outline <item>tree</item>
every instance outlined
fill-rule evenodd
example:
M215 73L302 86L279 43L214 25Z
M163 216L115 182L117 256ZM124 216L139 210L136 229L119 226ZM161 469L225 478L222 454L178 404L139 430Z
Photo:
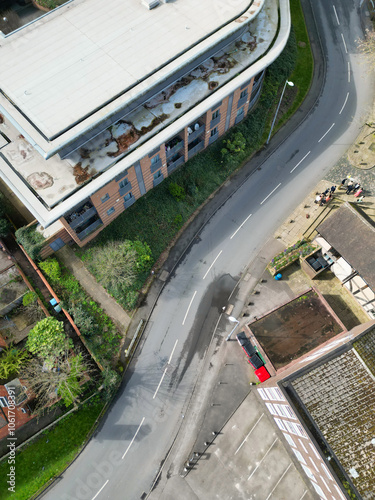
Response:
M130 287L136 282L137 275L151 268L152 264L152 260L151 251L148 245L139 241L132 242L128 239L123 242L110 242L104 246L96 249L93 256L90 266L93 272L100 283L110 291L120 291Z
M54 360L59 356L67 349L73 346L71 339L68 340L64 332L63 323L58 321L52 317L48 317L38 322L35 326L29 333L26 345L27 349L32 353L40 357L50 365L53 364Z
M23 371L22 375L26 382L27 387L36 395L36 413L41 413L45 408L50 406L60 398L65 406L76 405L77 400L83 391L83 383L84 378L90 371L82 354L70 355L68 350L65 350L58 360L53 368L46 370L42 359L35 358L27 365Z
M356 40L357 46L359 51L365 58L368 65L369 70L371 71L375 69L375 32L368 29L365 30L365 38Z
M7 379L11 374L15 374L19 372L21 367L25 362L28 358L28 353L23 350L18 350L12 346L9 346L4 349L1 354L0 359L0 379Z
M230 162L237 161L238 156L245 151L246 144L246 140L241 132L237 132L229 139L223 141L226 147L221 150L222 158L228 163L232 163Z

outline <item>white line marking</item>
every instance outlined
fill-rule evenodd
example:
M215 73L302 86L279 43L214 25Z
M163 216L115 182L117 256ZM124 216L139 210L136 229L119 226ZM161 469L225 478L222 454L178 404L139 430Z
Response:
M251 213L243 222L238 228L232 235L230 238L231 240L243 226L252 215Z
M346 96L345 102L344 103L339 113L340 114L341 114L347 102L349 95L349 91Z
M259 418L257 421L246 436L242 443L240 445L237 449L234 455L236 455L246 441L247 439L254 429L264 415L264 412Z
M341 35L344 46L346 54L348 53L348 52L345 40L343 35L341 32Z
M338 25L340 25L339 19L337 13L335 6L336 5L333 5L333 9L335 14Z
M160 387L162 383L164 378L167 371L167 367L166 367L159 383L153 396L153 398L154 400Z
M92 499L92 500L96 500L94 499L97 498L97 497L107 484L109 481L108 479L97 493Z
M350 62L348 62L348 83L350 83L350 73L351 69L350 66Z
M270 192L269 195L259 204L262 205L273 193L280 187L281 183L279 183L279 185L274 188L272 192L271 190L271 194Z
M249 477L248 480L250 480L250 479L259 467L268 454L271 450L274 445L278 439L278 437L276 437L276 438L272 444L258 464Z
M281 481L288 471L292 464L289 464L289 465L285 471L277 482L276 484L270 493L267 497L266 500L270 500L269 499Z
M334 122L331 126L323 136L319 139L318 143L320 143L323 139L330 131L334 126L335 124Z
M193 301L197 292L198 291L195 291L192 298L190 302L187 310L183 321L182 324L183 325L184 325L188 314Z
M303 499L307 492L307 491L306 489L300 499L301 500Z
M291 173L300 165L311 152L310 150L295 166L290 172Z
M218 259L222 252L222 249L214 260L213 262L205 274L203 278L203 280L205 279L208 274L215 263L217 259Z
M123 456L122 457L123 460L129 450L135 439L145 419L145 417L143 417L141 422L138 427L133 438L127 448Z
M178 338L175 343L172 351L168 361L168 364L170 364L171 360L177 344L178 342Z

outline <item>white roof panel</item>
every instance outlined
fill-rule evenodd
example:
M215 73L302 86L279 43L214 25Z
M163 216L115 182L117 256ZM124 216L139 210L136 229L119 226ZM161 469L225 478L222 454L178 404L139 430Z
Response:
M3 91L41 132L50 139L67 129L124 90L136 84L146 76L187 50L239 15L251 5L252 0L238 0L224 4L215 0L177 0L172 3L161 4L156 8L148 11L139 0L77 0L45 16L3 40L0 49L0 86Z

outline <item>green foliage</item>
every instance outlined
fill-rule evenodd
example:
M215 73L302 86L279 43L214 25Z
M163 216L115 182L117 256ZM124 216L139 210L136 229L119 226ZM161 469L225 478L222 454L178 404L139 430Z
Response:
M81 352L77 355L69 358L69 369L67 373L66 377L59 376L59 383L57 389L57 394L61 397L63 402L66 407L68 407L74 403L83 391L83 385L80 385L80 381L83 373L88 369L85 364Z
M23 296L22 305L25 307L36 302L37 300L37 294L33 292L29 291Z
M109 368L106 368L102 373L103 381L102 381L104 396L105 399L108 400L110 399L112 394L114 393L118 386L120 382L121 378L115 371Z
M221 151L222 158L227 162L236 161L238 156L245 151L246 141L242 133L239 131L233 134L230 138L222 140L226 148L222 148Z
M62 307L70 313L93 353L98 359L103 366L109 365L114 357L117 353L121 338L116 327L95 301L91 300L75 277L57 262L59 268L52 276L61 276L55 283L53 278L49 278L57 291L62 303ZM47 259L43 262L48 262L55 259ZM50 268L56 265L48 266Z
M48 317L38 322L35 326L29 333L26 345L27 349L32 353L40 357L49 362L53 362L53 360L64 352L67 346L67 340L64 330L63 323L58 321L52 317ZM68 345L72 347L72 342L69 338Z
M173 224L177 226L177 227L181 227L182 223L183 223L183 219L181 214L179 214L175 216L173 220Z
M18 229L15 233L16 238L17 242L23 246L30 257L34 260L40 258L40 252L43 247L45 243L45 239L40 233L36 231L36 225L32 226L25 226Z
M74 412L62 420L54 427L45 431L31 442L17 451L16 458L17 469L16 488L16 493L10 492L7 488L3 488L2 495L2 500L26 500L32 498L41 487L51 479L60 475L77 454L85 442L88 435L103 409L104 403L99 398L93 398L88 402L80 407L78 411ZM0 477L6 478L9 471L9 465L7 460L3 460L0 464Z
M47 277L48 278L54 283L58 282L61 278L61 270L58 261L54 258L50 258L46 260L39 263L39 266Z
M23 350L19 350L11 346L9 346L2 351L0 355L0 379L7 379L12 374L19 373L21 367L25 362L28 358L28 353Z
M147 244L137 241L133 242L126 240L123 242L110 242L104 246L96 248L89 265L90 269L94 274L98 280L110 293L117 294L126 293L135 283L138 275L151 267L152 263L151 251Z
M90 337L98 330L98 326L93 317L81 304L77 304L69 307L68 308L69 313L73 316L74 320L80 331L85 337Z
M175 182L170 182L168 188L169 192L172 196L174 198L178 201L182 201L186 198L186 194L184 188Z
M0 237L5 237L9 232L10 226L9 221L5 218L0 217Z
M286 267L293 262L310 254L317 248L304 240L298 240L297 243L287 248L282 252L275 256L272 260L269 266L270 270L275 272L280 270Z

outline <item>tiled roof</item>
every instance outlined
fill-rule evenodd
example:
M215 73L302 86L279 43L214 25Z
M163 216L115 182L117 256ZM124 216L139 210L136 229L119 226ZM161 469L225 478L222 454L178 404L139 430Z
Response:
M366 218L361 215L360 211L346 203L318 226L317 230L339 253L362 277L373 290L375 290L375 227Z
M353 348L352 349L299 377L291 383L318 427L357 489L364 499L374 499L375 485L375 446L373 442L375 435L375 380L366 369L366 365ZM361 342L361 348L365 350L367 339L373 345L375 334L375 328L368 337L364 336ZM353 477L354 468L359 477Z

